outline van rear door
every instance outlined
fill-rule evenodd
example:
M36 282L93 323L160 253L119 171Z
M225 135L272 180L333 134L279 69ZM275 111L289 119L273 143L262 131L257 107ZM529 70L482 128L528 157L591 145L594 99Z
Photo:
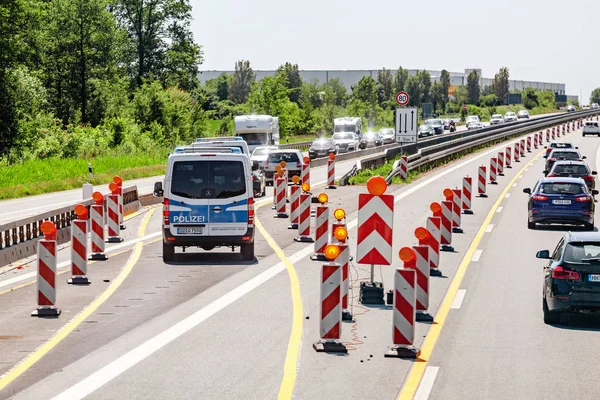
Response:
M211 160L209 166L210 190L208 194L210 200L209 213L209 236L242 236L248 231L248 205L249 197L253 197L251 178L248 164L240 157L231 157L231 159L223 159Z
M209 158L195 155L179 158L173 162L172 173L170 177L169 193L164 194L170 200L168 205L169 211L170 231L173 236L205 236L209 234L208 226L209 200L207 194L210 189L208 185L209 181Z

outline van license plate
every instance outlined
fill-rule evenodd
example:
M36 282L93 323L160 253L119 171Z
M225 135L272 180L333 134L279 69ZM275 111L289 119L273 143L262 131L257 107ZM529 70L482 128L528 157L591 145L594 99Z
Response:
M600 282L600 275L596 274L591 274L589 275L588 276L588 281L591 282Z
M553 204L558 205L569 205L571 204L571 200L553 200Z
M178 228L178 234L203 234L203 227L185 227L183 228Z

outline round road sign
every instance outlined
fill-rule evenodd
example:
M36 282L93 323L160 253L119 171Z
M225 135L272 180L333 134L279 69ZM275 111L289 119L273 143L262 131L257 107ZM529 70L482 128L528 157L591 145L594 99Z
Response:
M407 92L402 91L398 93L397 93L395 97L396 102L401 106L407 105L409 102L409 96Z

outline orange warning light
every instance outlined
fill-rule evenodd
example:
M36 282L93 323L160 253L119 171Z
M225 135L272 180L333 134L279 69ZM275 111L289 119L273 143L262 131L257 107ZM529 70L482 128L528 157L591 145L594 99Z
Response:
M430 234L428 230L426 228L422 227L418 227L415 231L414 233L416 238L419 240L423 240L427 238Z
M446 198L454 196L453 195L453 191L451 189L447 188L445 190L444 188L443 194Z
M329 153L328 157L329 157L330 160L335 160L335 158L336 158L334 153Z
M116 175L113 179L113 183L114 182L118 185L122 185L123 180L122 179L121 177L117 176Z
M441 210L441 206L440 204L436 202L432 202L430 206L430 210L435 213L439 212Z
M77 204L74 209L75 214L80 218L82 219L86 219L87 217L88 212L86 207L82 204Z
M403 262L408 262L416 258L414 251L409 247L404 247L400 250L399 254L400 258Z
M334 217L339 221L340 221L345 218L345 212L343 209L339 208L334 211Z
M111 194L117 194L118 192L118 187L116 183L115 182L111 182L108 186L109 190L113 193Z
M279 169L277 172L278 176L281 177L284 175L285 171L283 169Z
M303 185L302 183L302 190L305 192L309 192L310 190L310 185L308 183L304 183Z
M44 235L50 235L54 233L56 233L56 227L54 223L50 221L44 221L41 225L40 229Z
M282 161L278 164L282 167L280 168L285 168L287 164L285 161Z
M97 191L92 194L92 199L98 204L102 204L104 201L104 196L99 192Z
M310 158L307 156L306 155L303 159L304 164L310 164Z
M341 241L345 241L348 233L346 228L342 227L337 227L334 231L334 236L337 240Z
M324 254L327 259L331 261L335 260L339 255L340 251L338 246L336 245L330 244L325 247Z
M294 184L298 184L300 181L300 177L296 175L292 177L292 181Z
M324 193L322 193L318 195L318 201L322 204L323 204L327 203L328 199L328 195Z
M387 186L385 179L380 176L372 176L367 183L367 188L368 192L372 195L379 196L385 193Z
M275 166L275 171L280 171L282 169L281 164L280 166L279 164Z

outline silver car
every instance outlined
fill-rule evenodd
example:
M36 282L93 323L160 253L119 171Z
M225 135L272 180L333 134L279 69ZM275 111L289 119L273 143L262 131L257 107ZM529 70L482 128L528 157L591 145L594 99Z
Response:
M529 119L530 116L528 111L526 110L522 110L517 113L517 117L520 118Z
M504 121L508 123L509 122L516 122L518 118L517 119L517 115L513 112L506 112L504 116Z
M490 121L490 125L495 125L504 123L504 119L501 114L493 114L491 117Z
M383 140L383 144L388 144L395 143L396 139L395 136L395 130L392 128L383 128L381 129L380 129L379 133Z
M260 167L262 168L270 152L276 151L280 148L276 146L257 146L252 153L251 157L251 161L257 161Z

